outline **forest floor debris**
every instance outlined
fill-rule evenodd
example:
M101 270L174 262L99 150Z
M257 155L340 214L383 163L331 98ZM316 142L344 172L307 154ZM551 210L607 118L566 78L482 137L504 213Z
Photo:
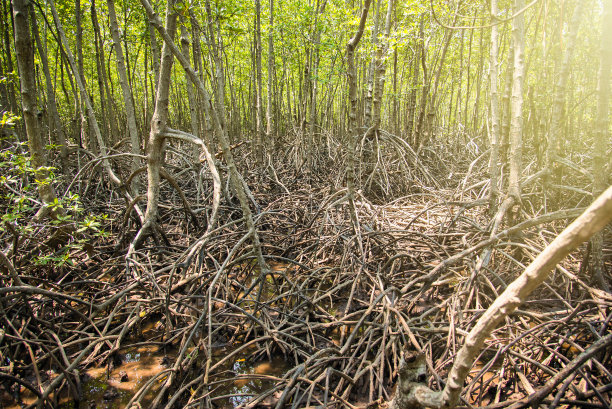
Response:
M57 407L66 397L87 408L86 395L100 403L100 396L86 391L91 383L104 387L102 399L131 407L155 405L162 407L258 407L359 406L390 399L404 350L425 351L433 388L440 386L470 325L575 214L558 212L544 218L536 203L524 205L521 219L539 221L490 241L487 203L470 191L418 191L387 203L374 203L360 193L356 205L361 225L362 254L344 202L329 187L304 184L284 174L282 187L268 180L254 194L261 208L255 219L270 272L260 272L246 238L238 207L226 203L222 209L221 224L203 245L197 238L206 224L206 205L192 207L201 220L198 228L180 208L181 202L170 189L163 195L161 228L168 243L148 241L127 263L122 255L127 245L112 238L129 236L138 228L115 199L102 203L104 184L81 185L84 207L110 216L97 219L97 230L111 233L92 237L70 253L70 262L50 264L30 263L24 255L38 250L37 238L50 233L42 225L14 241L5 229L3 243L18 246L5 261L20 272L21 284L14 282L5 267L2 279L2 331L0 339L3 400L35 404L35 395L44 396L43 406ZM579 253L559 267L552 278L492 335L469 376L463 397L466 405L502 408L534 393L568 362L610 331L612 298L589 286ZM591 358L558 393L557 405L608 406L611 358L609 348ZM128 349L153 356L146 376L131 373ZM474 275L484 243L493 247L489 262ZM194 204L198 202L195 185L183 181L182 189ZM463 257L443 268L438 267L460 252Z

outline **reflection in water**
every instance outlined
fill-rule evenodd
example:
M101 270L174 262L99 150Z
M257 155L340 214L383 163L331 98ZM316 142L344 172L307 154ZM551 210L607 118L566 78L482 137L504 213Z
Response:
M123 363L108 373L106 366L87 369L81 383L82 394L78 407L68 393L63 393L59 401L59 408L64 409L123 409L134 395L152 378L167 368L166 364L175 360L157 346L141 346L123 350ZM225 378L216 377L215 381L221 381L210 395L216 407L225 408L235 408L246 403L253 397L273 388L275 383L273 379L263 379L267 375L273 377L281 377L292 366L283 358L276 358L271 361L254 363L247 360L252 351L245 350L225 366ZM281 277L277 274L268 275L261 295L266 300L276 296L275 279ZM237 298L237 303L247 310L252 309L256 304L257 291L251 291L246 297L243 291ZM142 407L146 407L151 403L165 378L161 377L141 401ZM212 353L217 362L235 350L239 345L218 348ZM21 409L20 405L12 400L11 396L2 396L0 400L0 409ZM143 324L141 335L153 335L156 331L156 322L151 321ZM21 403L32 404L37 400L28 390L21 393ZM247 287L255 284L260 274L254 271L251 275L244 277ZM287 265L280 263L271 263L272 272L286 271Z
M60 404L60 409L89 409L94 404L97 409L123 409L134 395L146 382L166 368L163 364L165 355L158 347L150 346L146 346L124 351L124 363L113 370L107 380L107 367L90 368L86 372L87 378L82 385L82 397L79 407L75 408L73 401L67 398ZM276 358L269 362L250 363L246 359L249 352L245 350L245 355L237 357L235 361L229 363L226 369L231 370L233 377L215 390L211 396L217 407L228 408L234 408L245 403L253 397L273 387L275 383L271 380L253 379L252 375L264 375L281 376L291 367L283 358ZM147 407L154 398L163 379L163 377L147 394L141 402L143 407ZM231 353L231 349L222 349L215 354L220 357ZM127 381L120 382L122 372L127 373ZM225 395L226 398L214 399ZM14 409L20 408L16 403Z
M129 349L123 352L124 363L111 371L108 377L106 367L91 368L86 371L88 377L82 387L82 399L78 409L89 409L94 402L97 409L121 409L125 407L133 395L152 377L166 368L162 364L164 355L156 346L142 346L134 349ZM143 400L145 404L151 401L157 388L153 387ZM61 406L62 409L74 408L73 402ZM121 382L121 372L127 373L127 381Z
M228 383L225 387L219 388L212 396L222 396L233 395L223 402L216 401L221 407L230 408L236 408L248 402L251 398L264 392L274 386L274 381L267 379L258 379L250 375L266 375L280 377L290 368L289 362L281 358L275 358L271 361L267 362L251 363L242 358L233 362L231 369L238 378Z

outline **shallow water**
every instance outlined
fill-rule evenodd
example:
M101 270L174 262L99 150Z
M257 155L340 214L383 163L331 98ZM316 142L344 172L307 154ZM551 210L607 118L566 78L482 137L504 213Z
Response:
M166 368L162 363L164 356L155 346L144 346L127 350L123 352L125 358L124 363L114 369L107 377L107 367L92 368L85 371L90 378L84 382L82 388L83 392L82 401L79 408L89 408L91 403L95 401L97 409L115 409L124 408L134 394L139 389L151 378ZM113 399L104 399L104 393L110 388L114 388L117 392L117 397ZM157 388L153 387L150 393L144 398L143 402L148 402L154 398L154 392ZM121 371L126 371L128 377L127 381L121 383L120 376ZM64 406L65 409L73 407L73 405Z
M167 368L163 363L165 355L157 346L143 346L135 348L130 348L122 352L124 356L124 362L107 374L107 366L87 369L85 372L87 376L82 383L82 395L79 405L75 406L74 401L68 396L63 396L60 400L59 409L88 409L92 407L99 409L123 409L138 390L154 376ZM254 379L250 376L265 375L280 377L292 366L284 359L277 356L270 361L254 362L248 361L249 351L245 351L244 354L238 356L225 367L227 381L217 384L211 395L217 407L226 408L234 408L274 386L274 381L265 379ZM142 406L146 407L155 397L156 393L164 378L160 378L141 401ZM20 409L19 405L6 395L0 404L0 408L9 409ZM28 404L36 402L34 396L26 391L22 395L22 402ZM232 349L224 348L214 351L218 359L231 353ZM111 388L116 392L113 398L109 399L104 396ZM127 381L121 382L119 374L124 371L127 375ZM218 377L214 380L223 380Z
M94 368L87 371L91 378L83 384L83 395L79 409L88 409L91 403L96 403L96 409L120 409L125 408L128 402L141 387L154 376L167 368L161 363L166 355L156 347L141 347L125 351L125 362L113 370L107 379L106 368ZM219 407L233 408L247 401L253 396L257 395L274 386L272 381L259 379L241 378L241 375L264 375L281 376L291 367L283 358L276 358L271 361L253 363L248 361L248 351L242 356L237 356L234 361L228 363L227 367L236 376L218 386L211 395ZM151 389L141 402L144 407L153 400L157 391L163 379L162 377ZM115 388L119 396L111 400L104 400L104 393L110 388ZM120 382L120 374L123 370L127 373L129 379L125 382ZM226 356L232 350L218 350L216 355ZM229 395L235 395L226 398L218 399L214 398ZM64 409L72 408L72 405L63 405Z
M123 362L109 373L106 366L87 369L81 385L82 395L77 407L68 392L61 395L59 407L63 409L120 409L125 408L133 396L152 378L174 363L174 356L157 346L140 346L122 350ZM252 351L247 349L236 356L222 368L223 378L216 376L211 378L211 382L218 382L210 389L210 397L217 408L234 408L246 402L253 397L274 387L274 379L262 379L266 376L280 377L293 366L283 358L274 358L270 361L258 362L248 361ZM143 408L148 406L155 397L158 390L165 378L160 377L140 402ZM216 363L241 345L213 348L213 359ZM141 337L149 339L157 332L154 321L147 321L141 329ZM275 295L273 288L273 275L270 275L264 288L263 299L269 299ZM13 409L21 407L6 395L0 402L0 408ZM256 295L256 291L252 291L248 296L239 295L238 299L242 299L243 306L248 310ZM22 402L28 404L35 402L35 396L28 391L23 391L21 398ZM258 274L254 272L245 277L247 285L252 285L258 278ZM271 265L272 271L286 271L287 264L275 263ZM121 381L121 372L127 373L127 380ZM339 331L336 332L334 340L339 340Z
M237 358L231 365L231 370L236 374L235 378L224 383L212 393L212 398L219 407L228 408L235 408L245 403L254 396L258 395L274 386L274 381L265 379L255 379L245 375L267 375L281 377L290 367L289 363L282 358L277 357L269 361L254 363L249 362L244 358ZM228 395L234 395L227 398L219 399L214 398Z

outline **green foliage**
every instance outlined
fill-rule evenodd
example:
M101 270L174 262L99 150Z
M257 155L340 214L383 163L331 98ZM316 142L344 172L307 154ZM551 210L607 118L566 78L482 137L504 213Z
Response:
M0 229L0 234L6 238L12 235L24 239L19 241L30 248L20 248L18 253L34 251L33 259L24 261L40 266L52 265L58 267L68 264L73 265L90 241L109 235L101 226L107 215L94 215L87 212L84 208L79 195L69 192L51 203L41 204L38 198L37 188L41 185L57 185L53 167L35 168L31 165L31 159L27 151L27 144L15 142L3 137L0 142L4 145L0 151L0 206L2 210ZM46 245L50 238L59 231L70 233L68 238L60 249ZM55 217L45 220L36 220L35 213L43 207L47 207ZM6 112L2 119L2 126L15 123L17 118ZM38 179L42 173L49 175L42 179Z
M6 128L12 128L21 118L21 117L13 115L13 114L7 111L3 111L5 112L2 112L2 117L0 120L0 130L4 130ZM0 82L6 79L4 76Z

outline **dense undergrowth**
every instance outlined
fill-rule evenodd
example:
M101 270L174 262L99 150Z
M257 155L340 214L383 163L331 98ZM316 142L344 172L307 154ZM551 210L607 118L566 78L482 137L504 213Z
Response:
M248 144L235 149L253 198L251 202L266 259L273 268L263 272L257 267L237 200L228 193L223 197L218 227L207 233L212 181L206 169L191 165L179 146L170 146L166 152L167 171L175 177L181 192L166 182L162 185L159 235L150 237L129 259L125 257L130 242L140 227L136 212L110 187L95 161L76 148L70 156L71 167L46 180L34 180L25 146L10 139L2 140L2 176L0 187L2 266L1 284L0 380L4 393L19 402L23 394L32 393L43 407L56 407L62 390L81 405L80 383L84 367L121 364L121 352L133 342L154 344L171 357L165 369L132 398L130 405L169 407L216 407L215 390L236 377L223 367L232 356L212 359L217 345L234 345L235 351L248 350L254 362L281 355L294 366L267 393L251 398L245 406L301 407L326 405L357 406L389 400L404 350L423 350L427 355L431 387L440 388L462 340L482 311L591 199L578 189L562 191L563 204L551 201L561 193L546 190L540 180L527 181L522 205L514 210L515 230L506 225L488 253L482 243L489 239L490 223L487 195L487 157L474 140L456 147L441 144L417 154L393 135L384 134L378 146L385 147L374 155L362 152L357 208L360 231L353 230L344 193L343 157L333 139L308 158L288 142L262 167L253 166ZM513 313L488 341L464 390L464 405L507 407L537 390L569 361L610 331L612 298L590 284L587 246L571 256L529 302ZM608 348L570 376L556 392L545 398L547 404L606 408L610 400L612 358ZM38 183L53 183L66 216L54 220L37 216L40 207L35 190ZM112 164L126 180L129 164L119 157ZM609 270L612 254L609 229L604 250ZM157 322L156 331L143 335L139 329L147 322ZM581 174L575 173L567 186L581 186ZM145 389L155 390L154 398L144 404ZM465 256L451 263L446 260L463 251ZM190 206L180 199L183 192Z

